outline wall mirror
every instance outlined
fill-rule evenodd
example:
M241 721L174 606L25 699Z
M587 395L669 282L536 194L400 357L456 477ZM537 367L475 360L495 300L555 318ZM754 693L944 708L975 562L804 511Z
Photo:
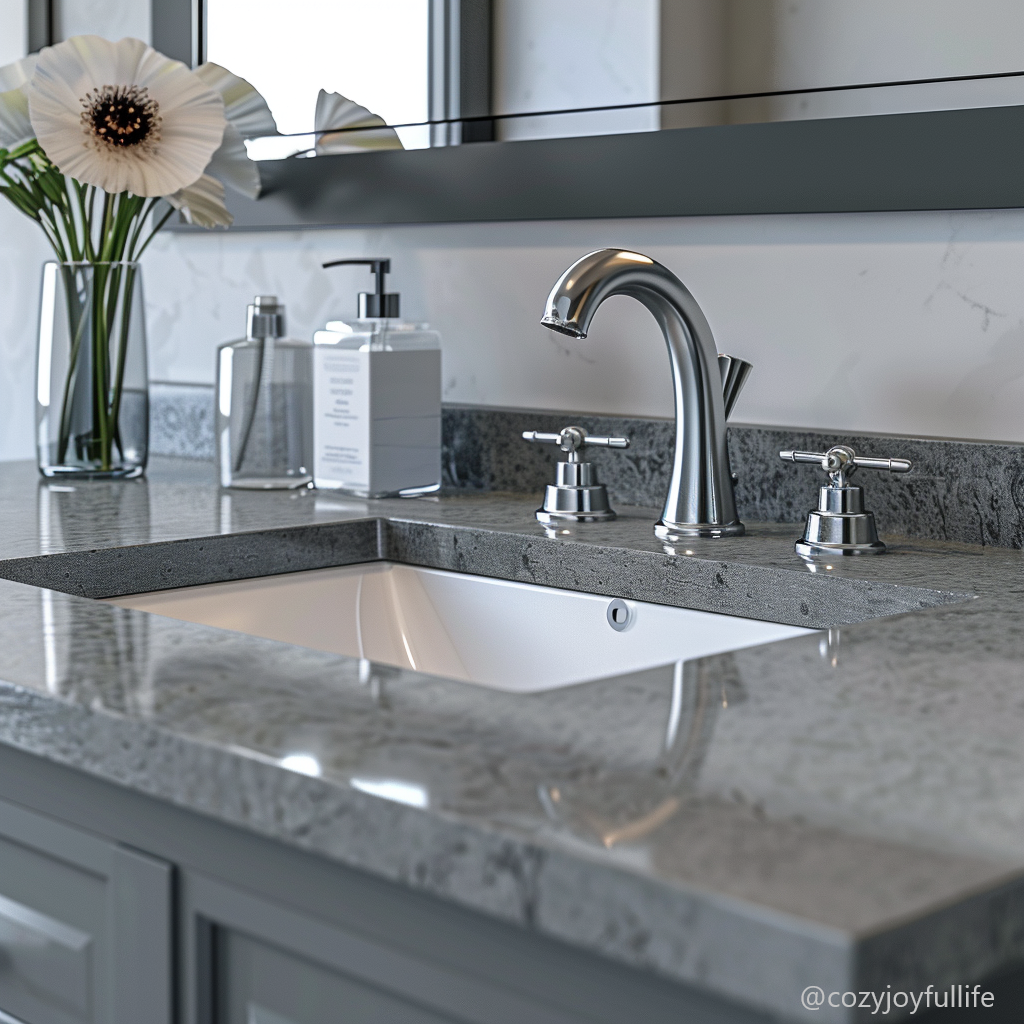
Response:
M261 161L267 197L234 203L238 226L265 227L329 224L838 210L1024 206L1024 29L1024 6L1017 0L653 0L265 0L153 0L154 45L180 58L217 60L250 80L268 99L282 135L249 141L250 154ZM315 116L319 89L342 94L375 114L395 131L361 127L346 109L337 122Z

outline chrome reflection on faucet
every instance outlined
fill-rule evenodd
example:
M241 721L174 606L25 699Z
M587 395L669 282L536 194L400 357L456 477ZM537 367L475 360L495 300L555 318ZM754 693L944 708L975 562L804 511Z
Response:
M718 356L711 328L693 295L670 270L645 255L624 250L601 249L584 256L563 274L548 296L541 324L550 329L576 338L585 338L596 310L607 297L623 294L637 299L655 316L668 346L674 392L676 431L672 474L663 513L654 530L659 538L670 541L682 537L740 536L745 530L737 515L727 449L725 420L750 371L750 364L730 356Z

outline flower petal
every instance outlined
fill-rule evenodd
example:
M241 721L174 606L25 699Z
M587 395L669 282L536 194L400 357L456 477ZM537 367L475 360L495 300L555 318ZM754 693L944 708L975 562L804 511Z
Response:
M37 62L38 56L34 54L0 68L0 93L27 85L31 78Z
M27 90L23 87L13 89L0 93L0 147L11 150L34 137L34 132L29 116Z
M262 186L258 164L249 158L241 135L230 123L225 130L223 142L204 172L215 177L238 192L252 199L259 198Z
M214 178L204 174L194 183L166 197L167 201L182 212L189 223L208 228L219 226L230 226L234 219L226 207L224 186Z
M37 64L37 55L32 55L0 68L0 146L12 149L34 137L34 132L28 114L27 87Z
M361 152L377 149L404 149L396 132L379 116L338 93L328 93L322 88L318 95L315 113L314 127L317 132L331 129L381 126L380 130L347 131L335 134L328 132L317 137L316 151L319 155Z
M249 82L215 63L208 62L195 69L195 73L207 87L218 93L224 103L225 115L230 125L234 127L242 139L278 134L275 120L264 98Z
M222 140L226 123L221 99L182 63L166 58L139 40L123 39L114 44L97 36L77 36L41 52L29 89L29 109L32 124L41 147L63 173L109 192L130 191L139 196L164 196L198 180ZM141 87L157 105L160 123L152 145L117 147L98 141L82 118L87 93L107 87Z

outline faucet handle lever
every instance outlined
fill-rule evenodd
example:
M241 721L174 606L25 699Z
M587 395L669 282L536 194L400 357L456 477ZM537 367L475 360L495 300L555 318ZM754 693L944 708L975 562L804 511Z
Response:
M725 417L729 418L736 401L747 380L752 369L752 364L746 361L730 355L719 353L718 358L719 368L722 379Z
M910 471L914 464L909 460L898 458L883 458L859 456L848 445L837 445L822 453L792 450L779 451L780 459L796 463L817 464L830 475L833 485L843 487L856 468L865 468L888 471L892 473L905 473Z
M630 443L628 438L620 437L589 435L584 428L577 426L568 426L558 433L547 433L535 431L524 431L522 435L523 439L530 442L549 443L558 445L561 450L570 454L570 460L580 448L587 446L595 446L622 449L628 448Z

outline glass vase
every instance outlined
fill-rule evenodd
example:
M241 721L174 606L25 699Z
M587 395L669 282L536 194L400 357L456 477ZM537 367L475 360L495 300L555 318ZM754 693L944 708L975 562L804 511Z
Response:
M47 262L43 270L37 366L37 450L40 473L49 478L110 479L142 476L148 457L148 383L143 295L140 264L128 262L67 263Z

